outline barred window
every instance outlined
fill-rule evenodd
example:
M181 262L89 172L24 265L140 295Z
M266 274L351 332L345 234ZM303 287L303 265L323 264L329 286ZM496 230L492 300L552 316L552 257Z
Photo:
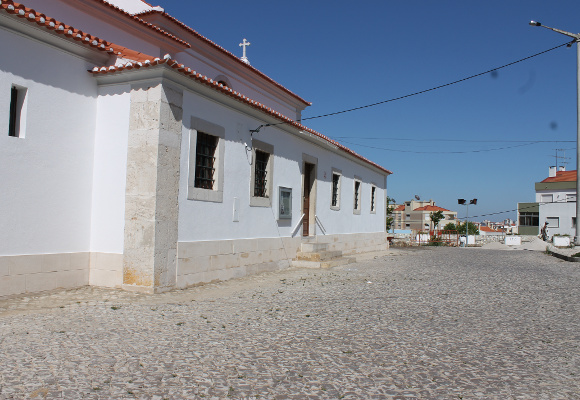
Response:
M354 208L355 210L359 210L360 208L360 188L361 182L357 181L355 181L354 186Z
M267 174L268 160L270 155L267 153L256 149L255 156L255 172L254 197L269 197L267 188L268 188L267 184L268 180Z
M371 202L370 209L371 213L374 212L375 212L375 196L376 188L377 187L373 186L371 188Z
M338 203L339 185L340 175L335 173L333 173L332 180L332 203L331 203L333 207L338 207Z
M215 162L216 158L215 155L218 142L218 137L201 132L197 132L196 156L195 179L195 188L213 189L215 180L214 178L215 168Z

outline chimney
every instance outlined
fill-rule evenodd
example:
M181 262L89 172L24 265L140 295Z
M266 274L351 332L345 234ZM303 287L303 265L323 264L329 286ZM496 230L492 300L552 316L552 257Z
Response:
M555 177L556 175L556 167L554 166L550 166L549 169L549 177Z
M558 172L559 171L561 172L565 171L565 166L559 166Z

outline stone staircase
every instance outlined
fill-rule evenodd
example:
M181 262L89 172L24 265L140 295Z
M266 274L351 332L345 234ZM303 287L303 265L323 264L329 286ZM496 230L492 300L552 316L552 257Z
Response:
M292 260L291 266L305 268L329 268L356 262L355 257L343 257L342 251L328 251L328 243L306 242L302 242L300 250L297 254L296 259Z

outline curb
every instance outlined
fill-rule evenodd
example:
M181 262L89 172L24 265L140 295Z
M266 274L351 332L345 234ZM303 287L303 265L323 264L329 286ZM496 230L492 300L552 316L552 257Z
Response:
M568 256L561 254L553 252L550 253L550 254L555 257L569 262L580 262L580 257L574 257Z

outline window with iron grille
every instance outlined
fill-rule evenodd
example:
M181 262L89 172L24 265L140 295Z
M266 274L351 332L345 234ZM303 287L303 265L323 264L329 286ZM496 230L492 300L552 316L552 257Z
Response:
M371 202L370 209L371 213L375 212L375 196L376 188L377 187L373 186L371 188Z
M216 159L215 155L218 142L218 137L201 132L197 132L196 156L195 179L195 187L199 188L210 189L210 190L214 188L215 161Z
M269 197L267 188L268 178L267 174L268 166L269 154L260 150L256 150L255 155L255 171L254 194L255 197Z
M340 175L338 174L333 173L332 180L332 203L331 203L333 207L338 207L339 195L339 187Z
M360 208L360 188L361 182L357 181L355 181L354 192L354 208L355 210L359 210Z

